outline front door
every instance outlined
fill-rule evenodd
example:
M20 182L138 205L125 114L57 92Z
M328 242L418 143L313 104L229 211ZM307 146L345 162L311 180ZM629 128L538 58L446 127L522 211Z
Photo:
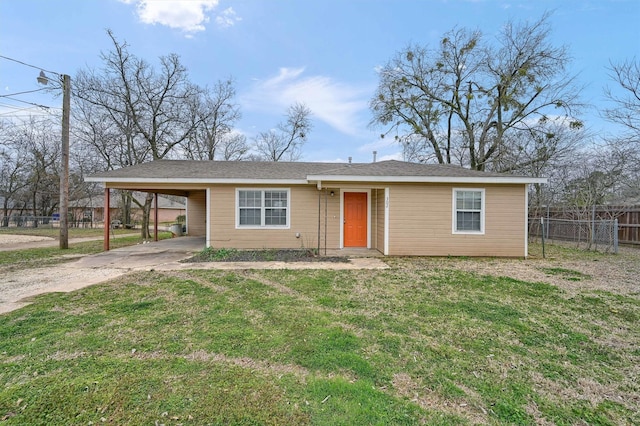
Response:
M344 192L344 247L367 247L367 193L355 192Z

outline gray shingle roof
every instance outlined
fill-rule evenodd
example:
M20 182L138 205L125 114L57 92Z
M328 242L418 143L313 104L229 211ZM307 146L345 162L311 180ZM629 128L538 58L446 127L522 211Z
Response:
M325 170L335 167L335 163L275 162L229 161L201 161L179 160L158 160L116 170L97 173L89 177L93 179L108 180L114 178L181 179L305 179L308 173L320 173Z
M344 163L221 161L160 160L115 170L97 173L88 177L87 181L106 182L166 181L195 182L227 182L253 180L275 181L286 180L305 182L319 180L340 180L377 181L384 180L411 181L423 181L429 178L433 178L439 181L446 181L448 177L453 181L464 179L472 180L479 179L514 181L526 180L530 182L537 179L489 172L482 172L451 165L421 164L391 160L372 163Z

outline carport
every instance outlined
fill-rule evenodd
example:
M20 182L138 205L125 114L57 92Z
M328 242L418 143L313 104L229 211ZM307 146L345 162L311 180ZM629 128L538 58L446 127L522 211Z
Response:
M186 214L186 224L187 232L190 236L203 237L206 235L206 190L203 188L181 188L174 184L158 185L153 187L134 185L121 182L105 182L101 180L95 180L105 184L104 197L105 206L104 225L104 251L110 251L111 221L111 216L109 207L112 189L127 190L145 192L153 194L153 206L151 214L153 219L153 237L154 241L158 241L158 194L175 195L185 197L187 201Z

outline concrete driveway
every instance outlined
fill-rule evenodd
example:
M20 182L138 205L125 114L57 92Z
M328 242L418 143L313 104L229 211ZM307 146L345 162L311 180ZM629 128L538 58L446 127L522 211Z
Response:
M169 263L173 263L190 257L205 248L205 237L180 237L115 249L97 254L83 257L73 264L78 268L101 268L99 267L126 269L134 270L139 269L147 269Z

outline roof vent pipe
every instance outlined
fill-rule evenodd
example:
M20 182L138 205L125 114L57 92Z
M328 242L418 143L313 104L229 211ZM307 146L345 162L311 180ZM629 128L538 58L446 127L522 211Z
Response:
M373 151L373 163L377 162L376 161L377 153L377 151Z

